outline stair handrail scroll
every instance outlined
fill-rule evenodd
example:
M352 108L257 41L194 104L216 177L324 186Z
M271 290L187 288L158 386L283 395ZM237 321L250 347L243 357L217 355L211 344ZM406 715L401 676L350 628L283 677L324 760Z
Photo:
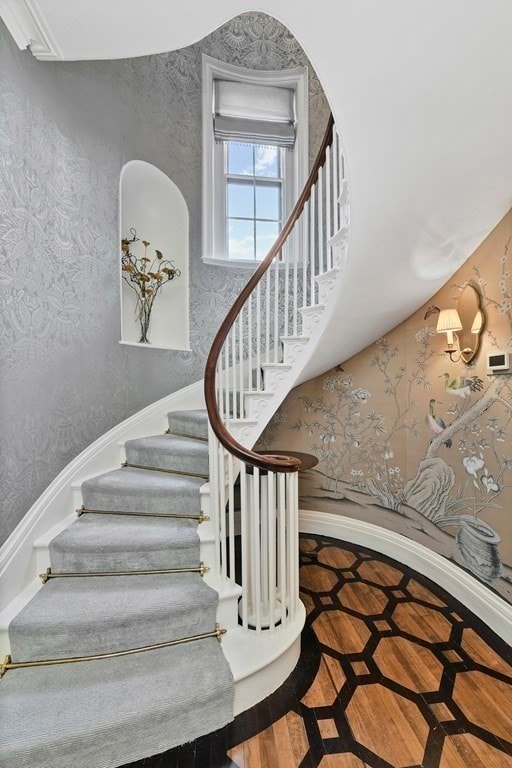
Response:
M275 453L263 455L236 439L233 432L246 426L263 428L279 403L269 407L278 384L284 380L294 364L292 350L307 342L310 325L321 309L322 283L333 271L333 238L344 223L344 214L340 207L344 186L344 166L337 129L331 114L319 151L303 190L274 244L233 304L214 339L206 364L204 386L209 420L210 492L216 548L215 569L220 576L243 586L239 613L244 631L281 631L296 618L300 607L298 583L298 474L301 464L300 459ZM240 504L235 504L235 481L239 480ZM240 552L235 552L235 538L240 535Z

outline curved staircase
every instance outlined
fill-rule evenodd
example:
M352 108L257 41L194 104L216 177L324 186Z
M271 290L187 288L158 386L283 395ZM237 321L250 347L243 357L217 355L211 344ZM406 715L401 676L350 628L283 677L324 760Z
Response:
M197 525L201 519L200 488L208 474L207 412L169 414L169 429L180 432L132 440L126 443L127 466L85 481L82 486L83 506L76 521L50 542L51 568L43 574L45 585L9 625L11 659L0 687L1 716L1 756L5 765L45 768L85 768L120 765L172 747L227 724L233 718L233 675L219 644L221 632L217 624L218 593L204 582ZM193 652L182 643L194 642ZM190 436L182 436L186 426Z
M112 768L165 750L223 726L236 714L269 694L288 676L298 658L305 613L298 595L298 459L262 455L251 450L258 436L302 372L339 298L347 249L348 199L338 135L331 119L324 141L305 188L279 238L236 301L214 341L205 374L206 410L195 407L169 412L167 433L125 440L122 468L112 469L113 435L104 449L108 471L87 476L94 461L78 462L74 477L88 477L80 483L81 503L75 521L53 514L48 500L36 523L40 532L47 515L46 534L32 537L35 550L45 566L39 590L30 585L31 560L27 554L28 527L8 548L10 573L17 573L19 596L0 613L0 632L7 630L10 655L3 664L0 688L0 759L13 768Z

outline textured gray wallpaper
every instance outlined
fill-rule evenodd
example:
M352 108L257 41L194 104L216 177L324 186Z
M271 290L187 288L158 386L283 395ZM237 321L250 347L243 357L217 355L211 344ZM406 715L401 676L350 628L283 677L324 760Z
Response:
M49 482L80 451L109 428L147 404L200 378L214 331L249 275L249 271L206 266L201 261L201 53L254 69L281 69L309 64L304 53L290 33L276 21L260 13L249 13L234 19L199 43L176 52L122 61L57 63L39 62L28 52L20 52L0 20L0 445L0 541L4 541ZM190 215L190 322L191 354L119 346L118 201L119 173L125 161L143 159L162 169L177 184L187 201ZM310 71L310 156L314 158L327 120L328 108L317 77Z

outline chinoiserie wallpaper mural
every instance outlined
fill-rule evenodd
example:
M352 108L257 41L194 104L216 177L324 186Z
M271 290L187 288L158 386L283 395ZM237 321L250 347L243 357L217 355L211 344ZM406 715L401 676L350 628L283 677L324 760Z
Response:
M512 210L445 286L405 322L344 363L295 389L286 399L260 440L265 447L295 449L316 454L319 460L317 467L303 474L300 487L301 507L354 517L395 530L454 560L512 602L512 374L487 375L487 352L512 350ZM447 336L435 334L439 309L456 307L460 294L469 282L480 292L486 323L479 353L471 365L451 361L445 352Z
M250 12L234 18L201 41L178 51L119 61L40 62L27 50L21 52L0 20L0 314L3 332L0 336L0 489L0 543L4 541L56 474L84 448L112 426L152 402L202 377L205 359L215 331L251 273L203 264L201 256L201 56L203 52L223 61L258 69L283 69L310 64L303 50L284 25L264 14ZM190 217L190 353L120 347L118 193L122 165L135 158L157 166L177 184L187 203ZM315 157L328 117L328 105L315 72L309 67L310 156ZM168 254L178 265L180 254Z

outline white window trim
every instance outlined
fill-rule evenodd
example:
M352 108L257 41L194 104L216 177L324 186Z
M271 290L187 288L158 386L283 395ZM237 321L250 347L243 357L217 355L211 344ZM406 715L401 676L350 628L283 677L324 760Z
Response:
M297 130L294 150L286 150L287 159L293 163L292 184L286 185L283 216L284 224L305 183L308 171L308 72L306 67L275 71L260 71L250 70L220 61L203 54L202 59L202 85L203 177L202 211L203 249L202 259L205 263L219 265L251 268L260 262L256 260L235 260L226 258L225 254L219 255L219 245L215 241L214 220L225 222L225 202L221 174L215 178L215 149L222 149L220 145L216 146L213 134L212 112L214 93L214 78L224 78L259 85L293 88L295 92Z

